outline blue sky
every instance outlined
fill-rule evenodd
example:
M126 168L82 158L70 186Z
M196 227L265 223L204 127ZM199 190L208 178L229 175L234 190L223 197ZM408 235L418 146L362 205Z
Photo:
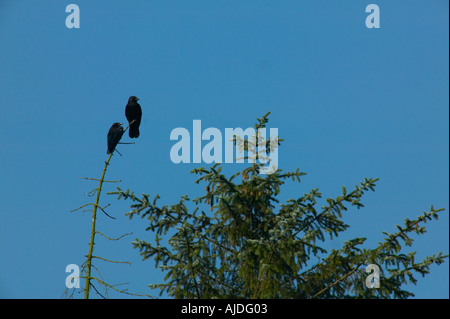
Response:
M77 177L100 177L106 158L106 134L112 122L125 121L124 110L129 95L138 95L143 111L141 134L135 145L122 145L118 147L124 157L114 156L107 172L107 180L121 180L119 187L161 197L160 204L175 204L184 193L198 195L204 186L193 184L195 177L188 171L202 164L173 164L169 156L171 147L170 132L178 126L192 131L192 120L201 119L203 128L249 127L267 111L271 111L269 127L276 127L284 141L279 151L279 169L306 171L301 184L286 183L281 198L295 198L318 186L325 198L339 195L343 184L349 189L366 177L381 178L375 192L364 196L365 209L347 211L345 219L352 227L329 247L338 249L343 241L355 237L367 237L367 245L373 247L384 238L380 231L395 232L394 224L401 224L406 217L414 218L432 205L446 209L440 220L427 224L428 233L416 239L414 249L419 260L438 251L449 252L449 84L448 1L198 1L55 1L0 0L0 117L3 129L0 139L0 298L60 298L65 288L65 265L82 263L87 253L91 223L90 213L69 211L93 200L84 194L98 185ZM117 243L98 238L95 253L109 259L130 261L132 266L97 262L103 277L112 284L125 283L130 291L151 293L146 285L160 282L163 277L150 260L144 262L129 243L136 238L151 240L153 236L145 231L146 221L124 217L131 203L105 194L116 186L107 183L101 201L116 221L99 214L97 229L111 237L134 232ZM440 266L431 266L431 273L409 289L419 298L449 298L449 268L447 262ZM380 6L381 29L367 29L365 6L374 2ZM76 3L81 10L80 29L66 29L66 5ZM244 168L241 164L226 164L230 172Z

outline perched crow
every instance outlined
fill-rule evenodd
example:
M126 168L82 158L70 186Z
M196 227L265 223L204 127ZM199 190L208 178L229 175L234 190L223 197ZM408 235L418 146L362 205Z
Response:
M113 124L109 130L107 137L107 154L109 154L113 153L123 134L124 134L124 130L121 123L117 122Z
M134 120L136 121L132 123L129 128L129 137L131 138L135 138L139 137L140 133L139 132L139 128L141 120L142 115L142 111L140 105L136 102L140 99L134 96L130 96L127 105L126 104L125 114L128 121L130 123Z

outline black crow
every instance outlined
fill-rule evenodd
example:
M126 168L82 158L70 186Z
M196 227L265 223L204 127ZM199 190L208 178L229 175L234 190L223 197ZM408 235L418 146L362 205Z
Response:
M140 99L135 96L130 96L127 105L126 104L125 114L128 121L130 124L134 119L135 121L130 125L129 130L129 137L131 138L135 138L139 137L140 133L139 132L139 128L141 120L142 115L142 111L141 106L136 102Z
M121 138L124 133L124 130L121 123L115 122L111 127L108 132L107 139L107 154L111 154L115 149Z

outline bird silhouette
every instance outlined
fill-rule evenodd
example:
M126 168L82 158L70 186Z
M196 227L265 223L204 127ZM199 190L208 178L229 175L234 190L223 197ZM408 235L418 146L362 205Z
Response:
M107 154L109 154L113 153L123 134L124 134L124 130L122 126L121 127L122 123L114 122L108 132L107 139Z
M141 106L136 102L140 99L135 96L130 96L127 104L125 110L125 114L128 121L130 124L134 119L134 121L129 127L129 137L132 138L138 138L140 134L139 129L140 124L142 115L142 111Z

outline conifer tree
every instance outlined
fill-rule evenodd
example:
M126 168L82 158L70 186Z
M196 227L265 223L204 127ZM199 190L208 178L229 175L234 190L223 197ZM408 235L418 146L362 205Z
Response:
M152 198L147 194L138 197L132 191L119 189L112 193L132 202L131 211L127 213L130 219L138 216L147 221L147 230L153 234L153 239L137 239L132 245L140 251L144 260L153 259L156 266L166 274L163 282L149 285L174 298L406 298L414 295L405 289L403 283L417 283L416 275L428 275L430 264L441 264L448 255L434 254L421 261L415 261L415 253L404 253L405 248L413 244L412 233L420 235L426 232L425 223L436 218L443 209L431 208L414 219L406 218L403 225L395 225L396 231L392 233L383 232L385 239L372 249L364 245L366 238L356 238L346 241L340 249L328 251L322 247L324 243L338 236L351 226L342 221L342 214L351 208L363 208L362 198L365 193L374 190L378 179L366 178L352 189L342 188L342 195L324 200L318 188L282 203L278 198L284 184L290 180L297 182L306 174L300 171L284 172L280 169L269 175L259 174L263 164L254 161L248 167L230 176L223 175L221 164L194 169L191 173L197 175L195 182L205 184L205 192L197 197L185 194L176 204L160 206L158 194ZM277 139L276 144L253 137L247 140L236 136L234 143L248 153L260 143L265 143L268 153L282 141ZM371 264L377 265L380 269L379 288L368 288L365 283L367 276L366 267ZM269 113L258 120L255 129L265 128Z

